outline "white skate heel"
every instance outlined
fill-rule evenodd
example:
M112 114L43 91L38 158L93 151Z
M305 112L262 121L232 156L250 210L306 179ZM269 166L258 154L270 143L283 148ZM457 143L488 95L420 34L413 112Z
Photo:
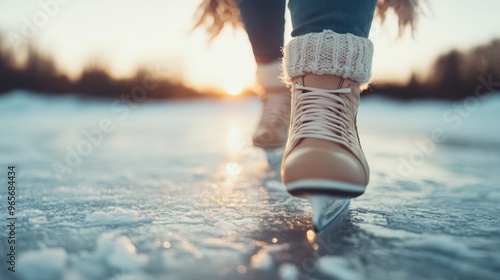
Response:
M312 205L313 213L312 222L314 231L319 232L324 229L329 225L334 223L335 221L342 220L342 217L347 214L347 210L351 199L344 199L332 196L318 195L309 195L304 197L310 201Z

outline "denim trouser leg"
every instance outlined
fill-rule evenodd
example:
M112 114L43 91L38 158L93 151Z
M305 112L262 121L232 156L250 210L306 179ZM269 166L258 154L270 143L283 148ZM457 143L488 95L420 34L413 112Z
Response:
M248 35L251 43L256 62L259 63L269 63L277 60L281 58L281 49L283 45L284 26L285 22L284 16L285 10L285 0L236 0Z
M366 38L368 37L377 0L289 0L289 7L291 14L293 28L292 35L294 37L311 33L317 33L326 30L331 30L342 35L347 33Z
M309 74L322 75L334 75L360 83L367 83L371 76L371 68L373 53L373 45L368 36L377 0L289 0L289 8L291 13L293 29L292 33L293 39L284 49L284 76L287 83L292 84L295 78Z
M293 37L312 33L321 32L326 29L342 34L349 33L362 37L368 37L377 0L289 0L289 6L291 13L293 28L292 35ZM275 61L281 57L281 48L283 44L285 0L236 0L248 35L251 43L256 61L264 63Z
M373 54L373 44L367 39L376 5L377 0L289 0L293 29L292 34L294 38L284 50L284 77L288 84L295 77L310 73L321 75L325 74L336 75L362 83L368 82L371 75L371 62ZM281 56L281 49L283 42L285 0L236 0L249 37L258 66L278 60Z

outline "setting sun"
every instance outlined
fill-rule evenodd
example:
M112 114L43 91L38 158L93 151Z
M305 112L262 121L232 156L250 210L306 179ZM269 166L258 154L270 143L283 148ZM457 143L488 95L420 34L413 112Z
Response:
M186 56L185 65L186 83L190 84L194 87L199 89L210 88L215 88L223 90L230 95L239 95L244 89L253 85L255 78L256 65L253 57L251 48L246 35L240 30L224 30L219 37L212 42L207 42L206 34L198 32L193 33L188 39L190 43L186 48L185 52Z
M241 94L241 93L245 87L245 84L241 82L235 81L226 81L228 82L224 83L224 89L227 94L235 96Z

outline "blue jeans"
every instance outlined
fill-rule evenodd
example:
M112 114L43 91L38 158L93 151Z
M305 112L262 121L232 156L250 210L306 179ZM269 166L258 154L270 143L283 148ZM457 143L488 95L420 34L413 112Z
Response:
M312 33L322 32L324 30L331 30L337 33L344 34L349 33L358 36L366 38L368 37L377 0L289 0L288 8L290 9L293 29L291 35L294 37ZM267 63L275 61L281 58L281 48L283 47L285 0L235 0L238 4L245 27L250 40L255 58L257 63Z

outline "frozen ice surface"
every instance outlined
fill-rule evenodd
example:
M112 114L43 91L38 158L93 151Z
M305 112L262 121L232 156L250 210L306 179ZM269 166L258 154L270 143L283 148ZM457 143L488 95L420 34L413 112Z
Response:
M499 120L500 96L488 97L478 103L455 103L433 102L398 103L381 99L366 99L360 109L359 124L363 146L371 167L371 182L365 195L352 201L347 220L318 234L311 231L311 209L307 202L287 195L279 181L279 167L268 168L265 152L252 147L250 137L260 109L256 99L233 101L176 101L127 107L122 103L81 101L71 98L48 98L24 92L14 92L0 97L0 184L5 188L7 165L15 165L17 190L16 274L7 271L6 257L8 232L4 226L0 233L1 264L0 279L96 279L456 279L500 279L500 124ZM0 218L6 223L6 188L1 194ZM96 133L101 125L111 131Z
M349 259L341 257L335 256L325 256L318 259L317 265L320 272L322 272L326 275L331 279L348 280L353 280L364 279L359 275L362 271L360 263L352 263Z

